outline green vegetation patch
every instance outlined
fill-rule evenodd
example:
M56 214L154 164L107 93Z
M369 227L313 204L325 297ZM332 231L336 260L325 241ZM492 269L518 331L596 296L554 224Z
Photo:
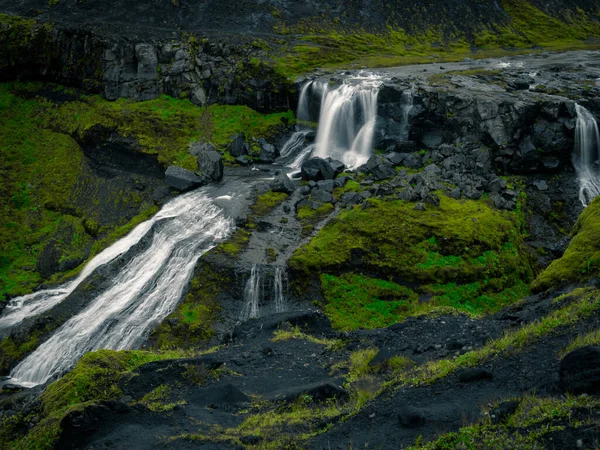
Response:
M535 280L532 284L532 290L539 292L568 282L582 282L598 275L600 268L600 199L596 198L582 213L578 219L572 231L572 238L565 252L562 257L552 262Z
M590 47L587 39L600 37L600 23L593 17L580 10L562 10L560 19L543 12L526 0L502 0L501 4L508 18L505 22L478 26L470 36L455 29L443 31L443 27L434 27L416 32L408 33L401 28L389 26L387 32L375 33L355 29L350 32L337 22L327 23L321 18L306 19L292 26L281 23L275 28L281 35L301 35L300 40L286 49L286 53L276 60L276 70L287 76L293 76L321 67L331 68L352 67L378 67L431 62L432 56L439 62L460 60L465 57L481 58L498 56L509 53L528 53L536 46L554 50L564 50Z
M600 401L596 398L587 395L543 398L532 396L528 396L518 399L519 405L514 414L507 419L506 423L493 425L489 415L480 423L461 428L458 432L447 433L432 442L424 444L420 442L410 448L411 450L426 449L451 449L460 448L464 449L497 448L546 448L551 444L552 434L563 433L567 428L573 430L582 429L581 433L597 423L595 418L600 411Z
M41 396L38 410L33 414L37 417L18 417L11 421L3 420L0 426L0 436L10 436L10 440L0 440L0 448L5 449L19 448L36 450L52 449L60 435L60 422L65 415L98 401L116 399L124 395L118 385L120 379L131 377L131 372L141 365L150 362L159 360L185 357L190 355L181 351L157 353L142 351L122 351L100 350L95 352L87 353L68 374L50 385ZM26 436L19 436L15 431L19 421L21 432L27 432ZM28 431L25 424L33 421L37 424Z
M255 203L251 207L252 214L256 216L260 217L264 216L268 214L275 208L288 198L288 194L279 192L268 191L268 192L258 196Z
M291 268L307 277L314 273L321 273L321 286L328 302L325 309L336 326L343 329L381 327L397 321L407 316L437 311L449 312L456 311L477 315L498 310L524 296L532 274L522 242L522 218L519 212L498 211L484 201L454 200L442 195L439 207L430 207L425 211L415 210L413 204L401 201L369 200L370 207L366 209L358 207L342 212L328 224L306 245L295 252L289 263ZM377 276L371 277L346 273L357 269ZM419 298L428 300L426 304L420 304ZM412 285L412 290L401 285Z
M282 127L282 119L293 122L293 113L261 114L246 107L217 105L201 108L186 100L179 100L164 96L158 99L141 102L129 100L107 101L98 96L86 96L75 90L46 83L0 83L0 198L0 302L9 296L26 294L43 281L58 282L77 273L83 263L157 211L152 201L144 200L135 192L124 191L112 200L125 209L134 210L132 220L106 224L104 217L96 217L102 188L91 186L98 181L86 172L84 154L77 142L92 127L100 125L136 140L142 153L155 154L163 165L176 164L196 170L196 161L188 152L188 144L194 140L208 140L224 151L233 133L244 132L248 138L269 137ZM39 257L45 250L51 254L58 253L59 274L49 279L36 267Z

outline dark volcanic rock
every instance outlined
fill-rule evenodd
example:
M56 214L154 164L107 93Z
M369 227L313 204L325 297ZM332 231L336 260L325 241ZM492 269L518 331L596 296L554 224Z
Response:
M216 150L205 150L200 152L197 158L198 169L203 178L214 181L220 181L223 177L223 173L224 167L221 155Z
M307 396L306 401L321 402L331 398L335 398L342 401L348 397L347 391L333 382L328 380L284 389L274 392L269 396L271 400L278 400L286 402L292 402L301 397Z
M414 428L419 427L425 425L426 421L426 415L425 411L415 407L409 406L404 406L399 409L398 417L399 425L406 428Z
M274 145L267 142L263 138L259 139L260 149L258 161L264 163L270 163L274 162L278 155L278 153Z
M600 346L587 346L575 350L566 355L561 361L560 366L560 383L563 390L567 392L578 394L582 393L595 394L600 393Z
M230 154L235 158L249 154L248 153L248 146L246 142L245 136L243 133L239 133L235 135L228 149Z
M270 187L273 192L281 192L285 193L290 194L294 191L296 187L294 183L289 178L285 173L279 173L275 178L270 184Z
M322 180L333 179L335 176L335 171L331 164L327 160L320 158L316 157L308 160L303 163L301 169L302 178L305 180L317 181Z
M176 166L169 166L165 173L165 183L169 186L177 189L183 191L189 190L200 186L204 183L204 179L192 171Z

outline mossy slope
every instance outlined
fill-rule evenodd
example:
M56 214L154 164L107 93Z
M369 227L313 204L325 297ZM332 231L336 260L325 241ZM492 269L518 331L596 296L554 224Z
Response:
M565 283L582 282L598 275L600 268L600 199L596 198L581 214L572 230L572 238L565 252L562 257L552 262L532 283L532 290L537 291L542 291Z
M345 328L385 326L406 316L438 309L479 314L496 310L524 295L532 274L522 242L522 226L520 212L501 212L483 201L457 201L442 195L440 207L429 207L424 211L416 210L413 204L401 201L370 200L368 209L358 207L343 212L325 227L306 245L295 252L289 263L290 267L304 278L321 272L321 284L328 304L325 308L336 326ZM337 275L350 272L361 273L370 277L358 275ZM427 306L420 304L419 297L428 299Z

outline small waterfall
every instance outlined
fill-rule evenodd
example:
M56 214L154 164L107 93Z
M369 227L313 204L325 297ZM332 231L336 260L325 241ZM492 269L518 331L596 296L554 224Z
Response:
M322 100L314 155L323 158L331 157L339 160L349 167L356 167L365 163L371 155L371 148L377 113L377 97L381 82L379 78L374 76L347 78L341 86L332 89L327 85L322 86Z
M275 306L275 312L279 313L287 310L286 300L283 289L283 270L281 267L277 267L275 271L274 280L273 291L273 295Z
M409 140L410 123L410 119L409 115L413 107L413 90L408 90L403 92L402 97L402 127L401 132L403 140Z
M124 239L125 243L121 247L118 242L112 252L128 246L152 229L153 234L150 246L131 258L105 289L96 296L86 308L66 322L10 373L15 382L27 386L41 384L71 368L85 353L102 348L118 350L135 348L143 342L152 328L173 311L190 279L198 259L221 239L227 236L233 227L232 220L226 217L202 189L179 196L165 205L157 215L137 228Z
M573 154L573 163L579 179L580 187L579 198L583 206L587 206L594 198L600 194L600 135L597 123L593 115L585 108L580 105L576 104L576 109L577 117L575 135L575 150Z
M314 82L310 81L305 83L301 90L296 116L298 121L302 121L309 122L310 120L310 108L308 98L308 92Z
M281 150L280 155L278 162L279 164L289 166L296 161L298 157L303 151L305 148L305 144L307 135L313 131L309 129L301 129L303 130L296 131L286 142Z
M244 299L245 305L240 314L240 320L243 321L253 318L259 318L259 301L261 297L261 282L260 267L254 264L251 271L251 275L246 284L244 290Z

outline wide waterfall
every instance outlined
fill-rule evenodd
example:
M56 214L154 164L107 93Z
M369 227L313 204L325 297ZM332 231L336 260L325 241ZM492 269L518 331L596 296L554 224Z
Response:
M328 82L318 80L306 82L301 90L297 112L300 129L293 135L283 147L279 163L297 169L301 167L302 162L312 156L324 158L331 157L341 161L347 166L353 168L364 164L371 154L373 136L376 123L378 90L382 83L379 77L372 75L359 75L346 78L340 86L331 87ZM306 129L307 123L318 122L315 144L306 145L306 137L312 130ZM315 111L320 101L320 107L317 118Z
M261 278L260 267L254 264L251 271L251 275L245 286L244 293L244 300L245 304L240 314L240 320L243 321L253 318L259 318L259 301L261 297Z
M109 286L95 297L86 308L63 324L52 336L12 370L11 377L25 386L41 384L69 369L87 352L103 348L117 350L134 348L143 342L152 328L173 311L190 279L198 258L230 233L234 223L212 201L203 189L182 195L171 201L152 219L140 225L115 248L106 250L110 255L117 254L147 233L152 232L152 241L149 247L134 256L110 282ZM107 258L103 257L99 262L92 261L88 267L96 267ZM70 284L64 291L73 290ZM56 297L49 296L55 304ZM85 273L91 273L87 267Z
M371 155L372 141L377 114L377 103L378 89L381 84L379 78L367 76L367 77L348 78L340 87L330 88L327 83L321 85L322 97L314 156L324 158L331 157L341 161L349 167L357 167L365 163Z
M579 198L583 205L587 206L594 198L600 194L600 135L597 123L593 115L585 108L577 104L576 107L577 118L575 134L575 150L573 154L573 163L579 179L580 187Z

